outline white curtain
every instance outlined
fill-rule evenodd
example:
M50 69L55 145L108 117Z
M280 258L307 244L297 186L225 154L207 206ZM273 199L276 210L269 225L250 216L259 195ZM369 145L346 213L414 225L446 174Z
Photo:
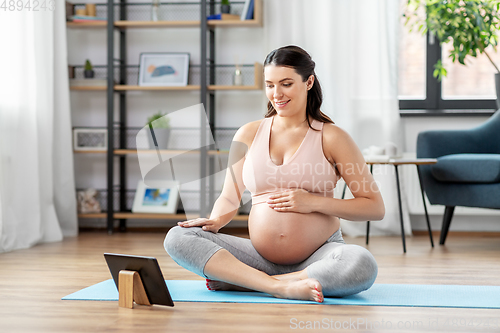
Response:
M331 116L335 123L349 132L362 150L372 145L383 146L388 142L395 142L400 150L404 145L401 130L397 94L397 75L398 35L400 15L399 1L389 0L355 0L351 1L331 0L273 0L264 2L264 20L265 44L267 52L279 47L292 44L302 47L311 55L316 64L316 73L323 88L324 100L322 111ZM394 167L377 165L373 170L375 178L379 184L386 208L386 214L384 220L370 223L370 235L388 235L401 233ZM366 222L353 222L341 220L342 230L346 235L357 236L366 235ZM404 221L406 234L411 234L411 227L403 187L403 195ZM339 181L337 193L342 191L343 183Z
M65 236L73 236L77 234L77 221L72 148L66 41L65 10L63 3L57 2L53 12L49 8L35 12L28 9L0 11L0 122L0 252L4 252L32 246L37 243L59 241Z

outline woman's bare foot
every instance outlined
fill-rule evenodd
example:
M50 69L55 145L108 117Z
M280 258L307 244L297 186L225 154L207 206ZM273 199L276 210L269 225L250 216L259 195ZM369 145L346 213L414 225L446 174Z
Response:
M206 285L209 290L216 291L255 291L250 289L249 289L235 285L220 281L214 280L206 279Z
M281 280L282 283L279 292L275 293L274 296L280 298L304 300L310 300L318 302L323 302L324 298L321 284L316 279L310 278L300 280L298 277L288 276L286 280ZM253 290L224 282L215 280L206 279L206 285L209 290L218 291L255 291Z
M319 302L323 302L324 297L322 293L322 287L318 280L311 278L301 280L293 281L283 281L284 283L279 292L274 295L279 298L293 299L304 300L309 300Z

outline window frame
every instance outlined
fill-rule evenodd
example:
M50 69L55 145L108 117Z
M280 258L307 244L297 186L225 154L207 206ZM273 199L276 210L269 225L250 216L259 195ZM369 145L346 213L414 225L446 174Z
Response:
M431 38L428 32L425 40L427 45L426 54L426 97L424 100L406 99L399 99L399 105L400 113L402 116L421 115L492 115L496 110L496 99L449 99L443 100L442 95L442 83L433 77L434 65L442 57L442 50L436 38L431 44Z

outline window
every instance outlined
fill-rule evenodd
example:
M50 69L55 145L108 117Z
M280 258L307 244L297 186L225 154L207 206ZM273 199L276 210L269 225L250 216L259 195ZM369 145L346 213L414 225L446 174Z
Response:
M427 45L425 36L418 32L410 32L407 26L404 25L405 19L401 17L400 24L400 30L399 53L398 66L399 76L398 85L399 99L408 100L425 100L426 94L426 51ZM406 0L403 0L400 6L402 13L406 4Z
M449 73L442 81L442 97L449 100L456 99L496 99L494 76L496 70L485 54L481 54L476 58L470 58L466 60L467 67L457 63L452 63L451 59L448 57L450 46L445 44L442 55L443 63ZM496 65L500 67L500 53L491 50L487 50L488 54Z

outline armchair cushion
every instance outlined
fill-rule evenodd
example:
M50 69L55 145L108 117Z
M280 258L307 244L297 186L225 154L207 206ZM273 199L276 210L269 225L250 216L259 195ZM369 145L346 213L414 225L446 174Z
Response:
M431 172L434 178L442 182L465 183L496 183L500 182L500 154L451 154L439 157L438 158L438 163L431 167Z

